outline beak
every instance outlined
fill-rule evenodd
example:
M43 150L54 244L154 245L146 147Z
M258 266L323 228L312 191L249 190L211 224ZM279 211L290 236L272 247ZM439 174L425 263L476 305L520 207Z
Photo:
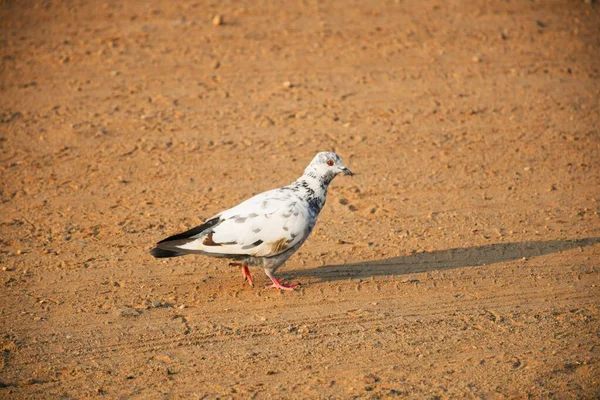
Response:
M344 168L343 166L342 171L344 174L345 175L353 176L355 174L352 171L345 167Z

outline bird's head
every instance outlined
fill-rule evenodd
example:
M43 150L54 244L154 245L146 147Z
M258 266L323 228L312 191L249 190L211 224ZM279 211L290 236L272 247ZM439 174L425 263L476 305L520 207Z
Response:
M342 172L345 175L353 176L355 174L344 165L340 156L333 152L319 152L313 159L305 171L304 173L320 179L328 183L337 175Z

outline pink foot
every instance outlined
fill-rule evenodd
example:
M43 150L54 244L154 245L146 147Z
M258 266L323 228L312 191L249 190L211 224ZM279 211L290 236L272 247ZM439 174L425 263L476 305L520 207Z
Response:
M254 287L254 283L252 277L250 273L247 265L243 265L242 268L242 272L245 279L246 280L249 282L250 286Z
M277 278L273 277L271 277L272 283L273 281L272 285L266 287L269 288L273 288L285 290L294 290L294 288L299 285L294 283L287 285L280 282Z

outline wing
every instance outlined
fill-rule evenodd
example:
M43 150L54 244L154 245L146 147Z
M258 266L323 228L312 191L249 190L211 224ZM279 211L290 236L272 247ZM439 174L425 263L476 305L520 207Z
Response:
M173 240L167 240L160 242L157 246L164 249L188 253L201 253L215 256L230 257L248 256L259 257L271 257L286 251L305 239L311 230L309 213L307 204L292 192L276 189L253 197L233 208L225 211L208 220L205 229L200 230L196 228L189 231L190 235L181 234L173 236Z

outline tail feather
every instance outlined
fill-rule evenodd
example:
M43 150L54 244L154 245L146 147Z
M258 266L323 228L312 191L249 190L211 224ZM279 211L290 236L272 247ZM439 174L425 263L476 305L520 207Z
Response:
M178 245L194 240L194 236L198 235L215 226L220 222L220 218L217 217L210 220L201 225L179 234L173 235L158 242L155 248L150 251L151 255L157 258L164 258L181 256L195 252L180 249L182 250L177 249Z
M185 253L169 250L164 249L156 247L156 248L151 249L150 254L156 258L165 258L181 256L185 255Z
M205 231L206 230L215 226L220 222L220 218L217 217L210 220L201 225L179 234L173 235L165 239L161 240L158 244L176 240L188 239Z

